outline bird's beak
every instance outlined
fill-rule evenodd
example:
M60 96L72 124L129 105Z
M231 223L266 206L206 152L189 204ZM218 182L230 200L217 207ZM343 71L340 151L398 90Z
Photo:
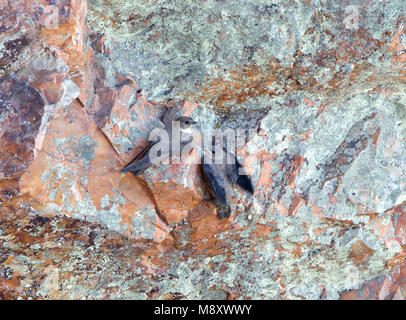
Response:
M198 123L195 121L193 121L192 124L194 124L194 125Z

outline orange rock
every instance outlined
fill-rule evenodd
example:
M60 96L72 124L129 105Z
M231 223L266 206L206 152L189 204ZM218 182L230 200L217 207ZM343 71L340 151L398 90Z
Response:
M374 252L374 250L373 250L366 245L361 241L357 241L352 247L349 256L353 261L355 265L359 266L367 262L369 258Z
M58 102L61 98L64 92L64 90L62 86L54 83L44 83L39 86L39 89L42 93L46 100L48 104L54 104Z
M304 99L304 103L309 107L313 107L314 105L314 101L310 99L305 97Z
M159 107L148 102L144 96L136 94L137 86L131 82L122 86L116 90L114 101L112 103L111 112L106 120L105 124L101 127L104 134L108 137L115 149L123 159L123 166L127 163L139 152L144 148L148 141L149 133L155 128L164 126L160 121L163 111Z
M179 164L174 163L157 165L147 170L141 178L145 180L161 215L167 223L172 224L180 221L203 200L203 196L201 175L200 156L194 148L191 153L183 163ZM117 91L116 100L113 106L110 118L102 129L124 161L123 165L127 163L139 152L145 147L149 138L149 134L153 129L163 127L161 120L165 112L163 108L148 102L143 95L137 95L132 106L129 101L135 90L133 83L123 85ZM189 115L198 105L187 102L183 102L180 107L184 115Z
M404 261L400 266L389 272L385 277L381 277L375 278L366 282L361 286L361 290L350 290L342 294L339 298L342 300L406 300L406 264Z
M167 234L166 226L156 213L154 203L145 190L136 178L119 173L117 164L118 156L104 136L79 104L74 103L65 108L64 112L50 122L41 151L21 178L20 183L20 189L22 193L28 193L42 203L58 207L62 213L75 217L92 221L98 221L113 230L118 231L136 239L148 239L160 242L166 238Z
M215 235L230 228L230 223L227 219L219 220L217 216L217 210L215 206L212 202L203 202L193 210L190 215L188 219L193 229L192 233L190 235L190 241L200 241L203 239L213 239Z
M405 207L406 203L402 203L394 208L392 212L388 212L392 214L392 222L394 227L395 233L395 238L405 249L406 245L405 241L406 237L406 209Z
M57 10L58 14L58 19L57 23L50 23L49 15L45 15L44 20L39 22L46 28L41 28L40 34L42 39L46 42L48 46L59 48L57 54L66 59L66 61L69 67L69 73L84 71L86 59L86 46L85 48L87 34L86 21L87 2L79 0L71 0L67 11L62 3L58 4L58 8L49 8L49 4L45 4L46 7L53 10ZM61 12L65 12L65 14L60 14Z
M194 209L203 199L203 180L201 174L201 164L196 164L183 163L181 164L162 164L148 170L145 174L145 179L150 189L159 208L161 214L169 224L178 222L184 219L190 211ZM198 161L201 156L194 150L191 155L191 161Z
M402 66L403 66L406 61L406 56L405 45L403 45L401 40L402 36L402 34L406 29L405 27L401 27L396 33L393 38L391 42L389 43L387 51L393 54L392 63L396 63Z

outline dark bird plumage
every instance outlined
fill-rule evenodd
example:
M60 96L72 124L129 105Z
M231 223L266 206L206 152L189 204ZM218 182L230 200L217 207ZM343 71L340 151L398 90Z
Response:
M204 177L208 185L210 190L217 202L218 215L219 219L229 218L231 212L228 203L228 196L235 185L239 186L243 189L252 194L255 192L250 177L245 173L244 169L234 154L228 153L223 148L223 160L220 165L214 161L216 158L216 150L213 145L212 150L206 150L205 152L211 153L211 157L213 161L206 161L206 157L202 155L202 162ZM153 157L159 157L162 161L172 157L172 134L174 129L178 129L182 132L190 132L190 127L197 123L189 117L180 116L174 108L163 121L165 124L165 130L168 134L169 140L168 150L164 151L165 154L154 155L150 150L160 141L159 137L152 137L145 148L130 161L120 172L131 172L135 175L141 174L147 169L157 162ZM190 140L180 141L180 148L182 151L184 146L192 141ZM177 120L177 128L173 127L173 119ZM234 163L227 163L227 159L234 159Z
M211 161L208 161L203 155L202 159L204 176L209 186L211 192L217 200L218 215L219 219L228 218L230 215L230 208L228 204L228 195L231 191L231 188L236 184L253 195L254 191L254 188L250 179L239 162L236 156L223 150L224 159L221 164L217 164L214 160L216 156L214 146L213 148ZM234 157L234 163L229 164L226 162L227 158L231 158Z

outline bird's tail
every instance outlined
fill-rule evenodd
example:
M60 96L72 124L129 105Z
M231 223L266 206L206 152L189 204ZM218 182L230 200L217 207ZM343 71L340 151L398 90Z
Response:
M237 159L236 160L236 165L238 172L238 177L236 181L237 184L245 190L251 193L252 195L254 192L254 188L251 181L250 177L246 174L244 169ZM240 171L242 171L241 175L240 172Z
M218 201L216 201L217 214L219 219L228 218L230 217L231 211L229 205L227 204L222 203Z

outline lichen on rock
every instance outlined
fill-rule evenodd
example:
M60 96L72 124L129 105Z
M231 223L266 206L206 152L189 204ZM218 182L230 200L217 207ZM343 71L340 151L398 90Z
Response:
M405 299L406 118L405 79L406 48L405 1L345 1L338 5L336 1L178 1L133 2L124 0L104 1L57 0L53 1L12 1L0 7L0 262L0 298L14 299ZM151 130L164 127L164 114L174 106L198 122L196 128L205 135L228 129L250 133L238 148L237 157L249 170L255 189L253 196L237 188L230 195L231 218L220 220L198 163L164 164L151 167L140 177L118 171L146 146ZM191 159L200 159L199 153L191 153Z

